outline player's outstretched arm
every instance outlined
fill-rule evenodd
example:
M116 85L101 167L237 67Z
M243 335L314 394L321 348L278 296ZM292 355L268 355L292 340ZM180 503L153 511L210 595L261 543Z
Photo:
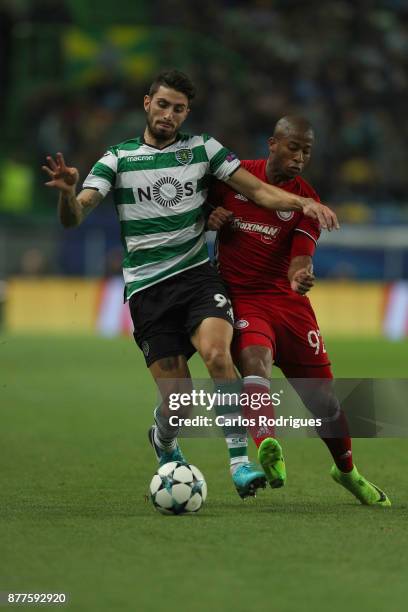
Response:
M302 197L261 181L241 167L225 182L235 190L243 194L260 206L268 209L286 211L296 210L301 211L306 215L317 220L322 228L330 231L333 229L339 229L339 225L336 214L328 207L309 198Z
M292 290L301 295L305 295L313 287L315 278L313 271L312 257L303 255L292 258L288 271L288 277Z
M84 189L75 197L75 192L72 194L60 193L58 204L59 217L61 222L64 227L73 227L78 226L97 205L102 201L103 197L96 189Z
M103 199L101 194L97 191L92 189L83 189L77 197L76 194L76 187L79 180L79 174L76 167L67 167L62 153L57 153L55 161L52 156L47 156L47 164L41 167L48 175L50 179L45 185L59 190L58 212L61 223L64 227L73 227L79 225L85 218L100 202Z

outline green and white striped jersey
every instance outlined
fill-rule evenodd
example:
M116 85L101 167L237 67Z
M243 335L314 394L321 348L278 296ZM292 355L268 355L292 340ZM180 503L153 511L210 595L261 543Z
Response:
M206 199L209 174L225 181L241 164L235 155L210 136L179 134L176 141L163 149L158 149L145 143L143 138L132 139L110 148L94 166L83 184L83 188L96 188L104 196L113 188L116 209L120 220L122 241L125 251L123 269L127 300L134 293L207 261L208 255L205 239L202 206Z

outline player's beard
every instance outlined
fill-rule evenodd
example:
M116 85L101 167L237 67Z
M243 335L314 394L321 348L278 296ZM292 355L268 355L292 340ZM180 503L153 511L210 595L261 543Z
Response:
M146 118L147 126L150 133L157 141L162 142L170 141L174 139L176 135L176 130L171 131L163 131L158 128L154 127L152 119L147 112Z

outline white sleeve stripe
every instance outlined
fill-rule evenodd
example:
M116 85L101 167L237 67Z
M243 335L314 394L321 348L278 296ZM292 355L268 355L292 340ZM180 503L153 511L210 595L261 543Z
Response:
M104 155L103 157L98 160L98 162L104 164L114 171L115 173L117 170L117 164L118 158L111 153L109 152L110 153Z
M94 175L89 174L83 183L82 189L95 188L105 197L111 189L111 184L106 180L100 177L92 176Z
M210 160L221 150L222 150L223 146L217 141L213 138L212 137L204 144L209 160Z
M240 160L236 160L239 161L239 165L238 165L231 170L230 171L227 177L228 179L232 177L235 172L241 167L241 162Z
M306 231L298 228L294 228L296 229L294 230L305 234L317 245L317 240L310 234Z
M236 157L232 162L224 161L217 169L214 174L218 180L224 181L228 180L236 170L240 167L241 163Z

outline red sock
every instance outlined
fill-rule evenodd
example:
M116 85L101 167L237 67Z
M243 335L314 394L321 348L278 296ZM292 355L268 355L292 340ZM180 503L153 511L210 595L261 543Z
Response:
M349 435L347 420L343 411L341 411L336 421L336 431L340 430L344 435L341 437L321 437L322 441L326 444L339 470L343 472L349 472L353 469L352 446L351 439Z
M270 425L264 425L260 423L260 416L270 419L274 419L274 410L270 395L270 384L269 380L259 376L246 376L243 380L242 394L245 394L245 403L243 397L241 405L244 418L255 420L255 424L247 426L247 429L255 443L258 448L264 439L274 436L274 427ZM254 406L257 407L262 404L259 409L254 409Z
M352 444L349 432L346 416L339 406L340 409L336 420L325 425L324 432L319 432L322 440L326 445L331 454L336 465L341 472L349 472L353 469ZM325 379L332 380L333 376L329 365L320 367L292 366L282 369L286 377L294 379ZM305 404L313 414L313 405L305 401Z
M351 445L351 437L346 437L342 438L321 438L322 440L327 446L333 458L338 469L344 472L350 472L353 468L353 463Z

